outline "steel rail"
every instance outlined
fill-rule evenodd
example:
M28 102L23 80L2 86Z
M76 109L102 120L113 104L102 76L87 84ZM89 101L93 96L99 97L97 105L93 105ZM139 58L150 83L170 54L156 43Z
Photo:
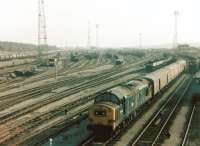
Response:
M189 131L192 120L196 106L194 105L192 109L192 111L190 115L189 123L188 123L187 127L183 140L181 144L181 146L185 146L185 145Z
M167 105L173 98L173 97L178 90L180 90L182 86L183 86L185 82L183 82L182 81L181 86L178 87L180 88L176 88L175 93L171 95L165 103L159 110L147 125L137 137L131 145L133 146L137 145L136 144L143 135L147 130L150 126L160 114ZM158 138L164 128L163 128L167 123L166 121L165 124L164 124L154 140L152 144L152 146L154 145ZM188 82L187 84L187 90L189 86L191 82ZM179 99L178 102L176 105L177 106L180 101ZM175 110L176 109L173 109L173 113ZM171 117L172 113L172 111L170 115ZM186 89L184 90L185 92L186 90ZM183 97L179 98L180 99ZM168 119L167 122L169 119L168 117ZM182 95L184 95L183 93Z

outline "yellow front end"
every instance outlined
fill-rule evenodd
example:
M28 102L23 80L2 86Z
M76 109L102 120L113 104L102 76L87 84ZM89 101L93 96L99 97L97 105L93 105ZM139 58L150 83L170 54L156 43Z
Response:
M96 130L100 129L105 130L105 129L113 131L116 129L116 123L118 119L118 115L116 106L104 103L100 103L102 104L95 104L89 111L89 129Z

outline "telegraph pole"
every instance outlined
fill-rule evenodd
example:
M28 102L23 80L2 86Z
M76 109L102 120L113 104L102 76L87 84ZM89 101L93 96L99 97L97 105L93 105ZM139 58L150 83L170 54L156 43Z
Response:
M174 37L173 44L173 48L176 49L178 45L178 18L179 12L178 11L174 11Z

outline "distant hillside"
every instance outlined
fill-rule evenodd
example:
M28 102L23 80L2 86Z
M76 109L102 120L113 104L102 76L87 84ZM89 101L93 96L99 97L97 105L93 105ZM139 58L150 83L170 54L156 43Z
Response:
M32 44L17 43L13 42L6 42L0 41L0 51L16 52L23 51L28 51L35 52L37 50L37 46ZM59 49L55 46L49 46L50 51L51 50L54 50Z
M144 46L144 48L161 48L172 49L173 44L163 44L159 45L155 45L149 46ZM192 47L196 47L199 48L200 46L200 44L198 43L180 43L180 45L183 44L187 44Z

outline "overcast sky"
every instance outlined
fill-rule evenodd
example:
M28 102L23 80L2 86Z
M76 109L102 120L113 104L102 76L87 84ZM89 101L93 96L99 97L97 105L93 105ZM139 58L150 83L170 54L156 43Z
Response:
M173 14L174 10L178 10L180 14L178 18L179 27L178 31L179 35L178 39L180 43L187 42L192 43L196 43L200 41L200 0L45 0L45 4L47 24L48 42L50 44L61 46L67 45L80 46L86 46L87 44L88 20L90 20L91 30L92 44L95 44L95 24L99 23L99 46L138 46L139 42L139 33L142 33L142 42L143 46L150 45L155 45L172 43L174 30L174 16ZM0 0L1 3L0 8L0 41L12 41L37 44L37 26L38 0Z

